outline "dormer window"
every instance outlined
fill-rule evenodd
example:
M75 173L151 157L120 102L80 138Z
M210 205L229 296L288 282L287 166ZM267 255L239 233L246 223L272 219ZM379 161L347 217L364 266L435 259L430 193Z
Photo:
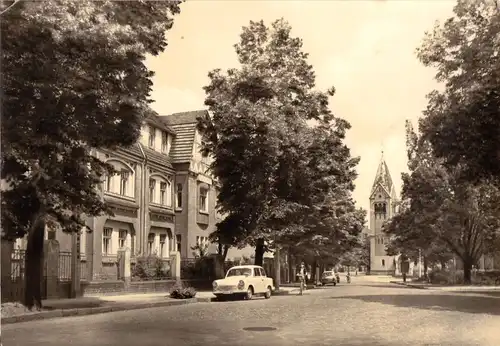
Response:
M168 152L168 136L166 132L162 132L162 141L161 152L165 154L169 153Z
M150 126L149 129L149 146L150 148L154 148L155 147L156 135L156 129L154 127Z

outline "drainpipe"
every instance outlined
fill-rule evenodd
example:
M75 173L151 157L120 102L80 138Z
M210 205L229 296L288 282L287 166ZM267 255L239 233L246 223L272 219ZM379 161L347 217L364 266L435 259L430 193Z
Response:
M143 156L143 160L141 164L142 168L140 199L140 216L139 214L140 222L140 228L139 232L141 235L139 238L140 242L139 253L143 254L145 250L144 247L144 241L143 236L145 236L145 232L141 233L145 229L146 223L146 213L147 207L145 197L146 175L147 157L140 143L138 143L140 149ZM136 248L137 246L138 244L136 244Z

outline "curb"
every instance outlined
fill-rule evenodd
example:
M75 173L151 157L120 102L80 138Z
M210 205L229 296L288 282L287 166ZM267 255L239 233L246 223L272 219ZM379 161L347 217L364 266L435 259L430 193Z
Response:
M1 324L8 324L41 320L64 317L77 316L81 316L99 314L113 312L133 310L182 305L191 304L201 302L211 302L212 298L207 297L205 298L195 298L187 299L144 303L125 304L121 305L86 308L67 309L48 311L40 311L42 312L26 315L22 315L6 317L1 318Z
M417 285L409 283L400 282L396 281L390 281L390 283L395 284L402 286L405 286L410 288L423 289L427 289L429 288L421 285Z
M447 292L471 292L475 293L494 292L500 292L500 287L496 286L490 287L481 286L475 287L471 286L467 287L453 286L429 286L417 285L409 283L405 283L396 281L390 281L390 283L405 286L411 288L424 289Z
M427 287L429 288L427 289L436 290L447 292L466 292L479 293L483 293L500 292L500 287L496 286L490 287L481 287L483 286L475 287L467 287L465 288L449 286L443 286L441 287Z

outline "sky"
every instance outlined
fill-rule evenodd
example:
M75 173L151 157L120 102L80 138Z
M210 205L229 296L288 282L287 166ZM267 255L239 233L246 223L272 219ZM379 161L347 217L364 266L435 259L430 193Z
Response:
M167 34L169 45L161 55L147 58L147 66L157 74L153 77L152 108L162 115L205 108L203 86L208 84L208 72L216 68L226 69L238 66L234 45L238 42L242 27L247 26L250 20L263 20L267 24L282 17L292 25L292 36L303 38L303 51L309 53L309 62L315 69L318 88L324 90L333 85L336 89L336 95L330 99L331 108L335 115L349 121L352 127L347 136L346 143L351 149L353 156L361 156L361 161L357 168L358 175L354 197L358 206L368 209L370 192L382 151L398 193L401 189L401 173L407 170L405 143L405 120L412 120L414 126L427 104L426 95L438 86L433 79L435 70L425 67L418 61L415 51L422 41L426 31L431 30L436 20L442 21L451 16L455 2L451 0L329 0L315 1L283 0L279 1L265 0L242 1L236 0L192 0L181 4L181 14L176 16L173 28Z

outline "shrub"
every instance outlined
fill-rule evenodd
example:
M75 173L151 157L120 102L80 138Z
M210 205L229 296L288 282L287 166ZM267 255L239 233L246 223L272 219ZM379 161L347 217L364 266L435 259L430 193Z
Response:
M170 266L164 262L161 258L156 255L149 255L147 256L140 256L136 258L136 263L133 269L131 274L134 281L143 281L160 280L165 279L170 277Z
M181 283L183 282L177 282L170 290L170 297L176 299L186 299L193 298L195 297L197 292L196 291L193 287L186 287Z
M463 284L464 280L463 279L463 275L464 275L462 270L451 271L445 270L433 270L428 274L430 282L434 284L444 285Z
M484 285L494 285L497 278L500 277L500 270L488 270L490 271L481 272L477 272L473 277L473 284Z

